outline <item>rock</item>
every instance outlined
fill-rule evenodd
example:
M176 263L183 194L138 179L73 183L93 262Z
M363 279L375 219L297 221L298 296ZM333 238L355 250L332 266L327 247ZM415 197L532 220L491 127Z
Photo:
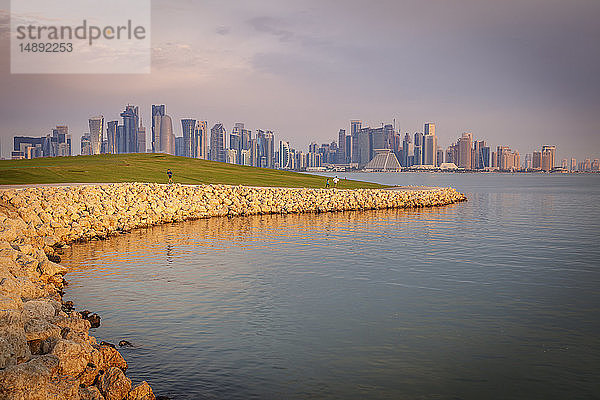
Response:
M116 367L124 371L128 370L127 369L127 364L125 360L122 356L116 349L114 345L106 344L102 344L105 342L101 342L99 347L99 351L101 356L99 363L101 368L105 370L112 367Z
M23 307L24 315L28 318L32 319L36 318L41 319L50 319L55 316L55 309L53 305L45 301L31 300L24 303Z
M79 390L79 395L81 400L105 400L104 396L103 396L98 388L94 386L91 386L87 387L80 387Z
M61 379L56 379L58 376L59 362L58 358L52 355L45 355L34 358L30 361L15 366L0 370L0 399L15 400L36 400L55 399L74 400L78 399L78 388L77 381L69 378Z
M60 339L53 348L52 353L54 355L60 360L60 372L61 374L75 377L81 374L85 369L91 358L91 346L88 347L76 342L64 339Z
M72 301L64 301L62 305L62 310L65 312L70 312L74 310L74 305Z
M156 400L152 390L147 382L143 381L142 383L138 385L130 391L125 400Z
M128 394L131 389L131 380L126 377L121 369L115 367L111 367L102 375L98 381L98 386L102 394L106 400L123 400Z
M117 344L121 347L133 347L133 344L130 342L126 340L122 340Z
M96 328L100 326L100 322L101 318L98 314L94 313L86 317L85 319L89 321L91 325L91 328Z

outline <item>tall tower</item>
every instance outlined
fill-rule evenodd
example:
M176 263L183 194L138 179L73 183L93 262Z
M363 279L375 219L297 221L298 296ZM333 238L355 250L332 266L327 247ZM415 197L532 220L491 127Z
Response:
M210 145L210 159L214 161L225 162L225 143L226 145L225 137L226 133L225 129L221 123L216 123L211 130Z
M116 154L118 153L117 148L117 133L118 121L109 121L107 124L107 141L108 145L107 152L111 154Z
M139 115L139 109L137 106L127 105L124 111L120 115L123 119L123 131L121 141L122 139L122 147L120 150L121 153L132 153L137 152L138 147L137 142L138 137Z
M165 105L152 105L152 151L153 153L158 151L159 145L158 130L160 126L160 119L157 120L155 117L161 117L165 115Z
M98 116L89 118L89 137L91 144L91 154L93 155L101 153L102 144L103 140L104 124L104 116Z
M435 134L435 123L426 123L424 126L424 133L422 146L423 158L423 165L437 165L437 138Z
M362 127L362 121L358 120L351 120L351 128L350 132L351 138L351 163L359 163L359 133Z
M183 150L183 155L187 157L195 157L194 139L196 126L196 119L182 119L181 121L182 125L183 139L184 144L183 145L184 149Z

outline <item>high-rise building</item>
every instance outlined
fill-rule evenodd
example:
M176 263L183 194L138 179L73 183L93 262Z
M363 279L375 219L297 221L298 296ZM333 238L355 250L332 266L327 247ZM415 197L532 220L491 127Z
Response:
M351 128L350 132L351 140L351 162L355 163L359 163L359 133L362 127L362 121L358 120L351 120Z
M472 133L464 132L458 142L458 162L457 166L461 168L472 169Z
M139 109L137 106L127 105L124 111L120 115L123 120L123 131L120 144L119 153L135 153L138 149L137 141L138 137L139 117Z
M555 162L556 146L544 145L542 148L542 167L541 165L542 170L547 172L552 170L555 166Z
M561 164L561 168L565 170L568 170L568 160L566 159L562 159Z
M569 166L570 171L576 171L577 169L577 160L575 158L571 158L570 161L570 168Z
M402 143L402 156L400 160L399 160L402 167L409 167L413 165L409 162L409 157L414 153L414 149L411 138L409 134L410 133L406 133Z
M202 121L198 120L200 121L196 121L196 125L194 133L193 147L194 151L193 153L193 157L203 159L209 159L208 138L207 121Z
M104 124L104 116L98 116L89 118L89 137L91 145L91 155L101 154L101 148L103 140Z
M146 128L141 125L138 127L137 134L137 153L146 153L147 149L146 148Z
M532 169L532 154L526 154L523 166L526 170L528 170Z
M165 105L152 105L152 152L159 152L160 145L159 142L159 136L158 138L159 133L161 118L155 118L158 117L163 117L165 114Z
M43 137L36 137L14 136L13 139L13 150L11 154L11 159L20 159L29 158L44 157L43 145L45 138ZM31 150L33 149L40 149L38 150Z
M542 168L542 153L539 151L534 151L532 157L532 169L537 170L541 170Z
M520 156L518 151L512 151L509 147L505 146L498 146L496 155L497 157L497 165L500 170L511 171L520 169Z
M437 138L435 134L435 124L431 123L426 123L425 125L422 148L423 156L423 165L437 166Z
M194 140L196 129L196 119L181 119L183 139L183 155L187 157L195 157L195 153Z
M274 135L272 131L257 130L257 136L259 155L258 159L259 167L268 168L273 168L275 162Z
M341 164L345 164L346 162L347 157L346 152L346 132L344 129L340 129L338 133L338 146L337 163Z
M419 132L418 132L414 134L414 165L422 165L423 163L423 134Z
M175 146L173 155L178 156L184 156L184 150L185 152L184 145L184 138L182 137L175 137L174 139Z
M440 148L438 148L437 151L436 163L436 167L440 167L441 165L444 161L444 151Z
M210 145L210 159L214 161L225 162L226 160L225 146L226 142L225 135L226 135L226 131L222 123L216 123L211 130Z
M240 163L240 158L242 147L242 142L241 133L239 130L236 132L240 132L240 134L232 132L229 137L229 149L235 150L237 159L236 159L235 163L238 164Z
M599 171L600 171L600 160L598 159L594 159L591 164L591 170L596 172Z
M358 134L358 162L359 168L363 168L372 158L373 154L373 136L370 128L366 127L365 128L361 128Z
M117 133L118 121L108 121L107 124L107 153L113 154L117 154Z
M81 152L80 150L81 155L93 155L93 151L92 144L89 133L84 133L81 138L80 142L80 146Z
M278 153L279 157L278 164L280 169L293 169L292 165L290 147L289 142L285 141L279 141L279 151Z
M250 165L256 167L260 166L259 163L260 156L259 152L258 141L256 138L251 138L250 145Z

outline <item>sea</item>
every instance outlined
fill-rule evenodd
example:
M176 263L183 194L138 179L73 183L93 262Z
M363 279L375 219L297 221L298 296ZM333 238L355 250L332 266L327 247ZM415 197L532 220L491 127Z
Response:
M437 208L215 218L140 229L105 240L75 244L65 251L63 262L69 269L65 300L72 300L78 310L86 309L101 315L101 327L90 330L98 339L114 343L125 340L133 345L121 348L134 384L147 380L156 394L180 399L600 399L600 174L408 173L341 173L326 175L404 186L451 186L469 196L467 202Z

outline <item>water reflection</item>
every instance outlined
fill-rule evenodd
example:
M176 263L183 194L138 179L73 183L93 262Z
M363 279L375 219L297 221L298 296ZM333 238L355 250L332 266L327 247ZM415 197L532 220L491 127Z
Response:
M474 182L463 190L469 193L469 202L437 209L397 210L209 219L150 228L106 240L74 245L64 261L71 270L67 296L77 304L101 313L103 325L94 333L106 341L130 340L137 346L124 350L134 380L147 379L159 393L178 399L217 398L347 398L592 398L598 394L600 355L600 272L598 268L600 221L597 188L590 184L588 193L566 187L548 185L546 176L501 190L489 183L496 177L470 177Z

